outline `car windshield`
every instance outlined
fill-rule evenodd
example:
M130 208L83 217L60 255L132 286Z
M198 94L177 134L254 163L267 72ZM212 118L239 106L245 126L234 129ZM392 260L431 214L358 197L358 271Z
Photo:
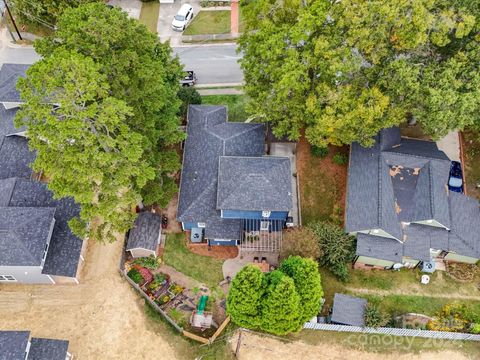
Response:
M182 15L178 15L178 13L174 18L176 19L174 20L180 21L184 21L185 19L186 18Z
M450 177L449 181L449 185L452 187L458 187L458 188L462 186L462 179L460 178Z

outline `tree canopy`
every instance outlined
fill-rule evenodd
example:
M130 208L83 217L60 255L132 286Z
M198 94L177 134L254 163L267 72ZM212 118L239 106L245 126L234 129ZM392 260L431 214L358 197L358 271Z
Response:
M135 217L131 210L139 203L166 205L177 189L171 174L180 167L179 158L172 146L184 137L179 130L177 114L180 104L177 95L181 70L178 60L172 58L169 44L163 44L143 26L118 9L111 9L102 4L88 4L64 11L58 22L58 31L52 36L35 42L35 49L44 57L28 70L26 78L19 81L18 87L25 103L17 117L17 124L27 126L30 147L38 153L33 167L49 178L49 187L57 197L71 195L82 208L80 216L71 226L78 235L86 235L101 240L114 240L116 233L122 233L130 228Z
M261 304L265 289L265 277L258 267L251 266L246 266L236 274L228 294L227 303L227 312L235 323L241 326L249 328L258 328L261 323Z
M350 235L346 234L342 228L334 224L327 222L318 222L309 223L308 226L316 236L319 246L321 255L318 259L319 263L327 268L335 275L342 280L347 280L348 276L348 267L355 257L355 250L356 248L355 237Z
M268 283L265 295L262 304L262 316L261 329L268 332L279 335L284 335L300 329L302 324L299 320L300 304L300 298L295 287L294 281L278 269L268 275Z
M321 278L318 269L318 264L314 259L303 258L299 256L291 256L282 262L280 269L283 273L287 275L293 279L295 287L300 297L301 306L299 309L299 323L303 324L319 313L323 291L321 284Z
M245 1L242 14L246 24L246 30L239 41L241 50L244 54L241 64L245 75L246 91L251 99L248 110L256 116L272 122L276 136L288 135L292 139L298 139L303 128L310 143L318 146L348 144L356 140L364 145L371 145L373 136L381 129L402 123L407 119L414 118L422 127L425 132L435 138L445 135L450 130L476 124L480 127L480 17L479 5L472 0L366 1L353 0L337 1L307 0L287 0L280 3L269 0Z
M42 24L50 25L54 25L61 14L68 8L78 7L83 4L93 2L101 2L101 0L24 0L9 0L16 15L24 19Z
M323 293L320 275L318 271L318 264L313 260L295 256L283 261L279 269L265 275L257 268L249 264L239 272L234 279L227 298L227 311L235 323L241 326L254 329L261 329L279 335L283 335L300 329L304 323L319 313L321 300Z

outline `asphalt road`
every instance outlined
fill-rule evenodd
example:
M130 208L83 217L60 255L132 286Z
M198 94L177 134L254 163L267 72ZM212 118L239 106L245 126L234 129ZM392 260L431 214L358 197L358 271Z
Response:
M238 61L241 57L236 51L236 44L212 44L210 45L177 47L173 48L174 53L178 55L186 70L193 70L197 75L199 85L203 85L207 84L214 85L238 84L243 82L243 74L240 68Z
M236 54L236 46L233 44L213 44L211 45L193 46L179 47L173 48L174 53L178 55L186 70L192 70L196 72L198 79L198 84L203 85L209 84L218 86L230 84L231 85L243 82L243 75L238 62L240 55ZM9 48L3 40L0 49L0 64L5 63L18 63L29 64L38 60L39 56L32 48Z

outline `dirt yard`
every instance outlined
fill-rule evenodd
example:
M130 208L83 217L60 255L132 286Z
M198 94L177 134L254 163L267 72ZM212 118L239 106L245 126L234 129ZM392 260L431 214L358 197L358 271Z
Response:
M474 357L468 357L459 352L450 350L436 351L425 351L418 354L410 353L404 349L400 349L397 351L391 351L387 354L383 352L381 353L369 352L361 350L348 349L344 346L336 344L329 344L323 343L316 345L312 345L301 341L291 342L285 342L272 338L244 332L242 335L242 340L238 360L256 360L267 359L298 360L311 359L322 360L341 360L345 359L368 360L429 360L433 359L438 360L461 360L474 359ZM230 340L230 344L232 351L236 350L238 336L233 336Z
M68 339L70 343L69 350L76 359L148 359L158 356L163 359L173 359L178 358L173 349L175 339L162 338L148 326L144 310L143 301L119 274L117 269L123 242L119 241L113 244L103 245L91 241L89 246L83 271L81 284L76 286L70 285L58 286L44 285L29 286L21 285L0 285L0 300L1 326L2 330L31 330L32 336L39 337Z

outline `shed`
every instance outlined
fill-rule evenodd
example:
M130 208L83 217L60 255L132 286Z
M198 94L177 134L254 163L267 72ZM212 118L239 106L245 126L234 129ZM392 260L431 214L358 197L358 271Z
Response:
M140 213L135 221L134 225L129 234L127 244L126 251L129 251L134 258L139 257L157 256L157 248L160 243L161 235L161 216L155 213L147 212Z
M364 315L365 317L365 309L367 304L367 300L365 299L354 297L348 295L336 293L334 297L334 301L330 321L333 323L343 325L359 326L361 327L365 326Z

